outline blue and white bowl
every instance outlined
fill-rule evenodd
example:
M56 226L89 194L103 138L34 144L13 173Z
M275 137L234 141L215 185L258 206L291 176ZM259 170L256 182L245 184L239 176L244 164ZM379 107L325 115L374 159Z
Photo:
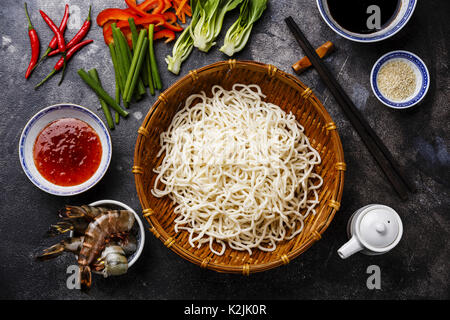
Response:
M350 40L358 42L367 43L381 41L394 35L402 29L407 23L411 17L416 7L417 0L400 0L399 8L396 15L387 26L384 27L378 31L370 34L363 34L351 32L338 24L331 15L328 7L327 0L316 0L318 8L322 17L331 29L341 36Z
M100 181L106 172L110 163L112 152L112 144L108 129L98 116L90 110L75 104L66 103L50 106L41 110L30 119L23 130L19 143L19 156L22 167L25 173L32 183L42 190L53 195L64 196L70 196L82 193L91 188ZM39 172L35 164L33 154L34 145L37 137L42 130L50 123L61 118L75 118L83 121L89 124L96 132L100 139L102 147L102 156L99 167L92 177L80 185L70 186L60 186L52 183L45 179Z
M372 89L376 97L385 105L394 109L404 109L409 108L418 104L422 101L428 91L430 84L430 78L428 70L424 62L416 55L407 51L398 50L390 52L382 56L374 65L371 72L370 79ZM382 94L378 88L377 79L380 69L387 63L394 60L402 60L412 67L413 70L416 77L416 86L415 90L411 96L401 101L395 101L391 100Z

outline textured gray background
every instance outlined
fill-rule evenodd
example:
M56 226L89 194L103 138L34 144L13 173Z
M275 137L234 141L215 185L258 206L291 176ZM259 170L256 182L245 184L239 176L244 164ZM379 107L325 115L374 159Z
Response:
M147 232L147 239L142 257L125 276L107 279L95 277L93 287L88 294L66 288L66 267L76 261L69 255L42 264L32 259L38 250L53 243L43 236L50 224L56 222L56 213L65 203L80 204L107 198L123 201L139 211L140 207L131 170L137 130L156 97L150 96L132 106L130 115L113 133L113 158L108 173L96 187L83 195L67 198L52 196L37 189L26 177L19 164L17 150L20 133L27 120L40 109L56 103L71 102L96 110L98 103L96 96L82 82L76 73L77 68L98 68L103 84L113 94L113 72L108 51L103 41L102 30L94 23L89 35L95 42L74 57L68 67L65 82L58 88L56 77L36 92L32 87L52 69L55 60L48 61L26 82L24 76L30 55L23 1L1 0L0 82L1 90L0 145L3 152L0 159L1 203L0 226L0 297L27 299L131 299L238 299L245 298L280 299L327 298L364 299L449 298L449 126L449 42L449 1L420 1L410 22L399 34L381 43L359 44L339 37L323 22L313 0L272 0L262 19L256 24L248 45L236 58L250 59L272 64L291 74L290 65L303 55L283 21L289 15L293 16L315 47L330 39L338 49L326 62L367 120L418 186L418 192L405 202L400 201L315 71L306 72L299 78L314 90L338 125L348 167L341 209L320 241L288 265L248 277L224 274L202 269L180 258ZM394 49L404 49L416 53L427 63L431 76L431 87L424 103L413 111L403 112L389 110L377 101L370 89L369 76L372 65L383 54ZM357 254L346 260L340 259L335 251L347 240L345 226L352 212L368 203L381 203L393 207L402 217L405 231L402 241L391 253L374 257ZM66 1L29 1L30 14L41 39L41 50L44 51L51 36L37 9L43 9L59 23ZM226 58L215 48L207 54L194 51L182 68L181 76L192 69ZM156 49L165 89L178 78L167 71L163 58L171 52L172 44L158 43ZM380 265L383 289L371 291L366 288L366 268L373 264ZM124 7L123 0L93 1L93 17L106 7ZM74 18L78 7L81 23L85 17L89 3L81 0L70 0ZM69 40L80 24L72 19L65 36ZM226 17L224 31L237 16L237 11ZM223 31L217 43L222 43Z

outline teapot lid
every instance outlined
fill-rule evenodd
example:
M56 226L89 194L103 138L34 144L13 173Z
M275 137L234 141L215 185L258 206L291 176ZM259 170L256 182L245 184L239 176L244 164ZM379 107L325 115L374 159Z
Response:
M359 223L357 226L360 240L367 246L376 251L380 250L384 250L388 247L396 245L402 236L403 229L401 220L397 213L392 208L382 205L374 205L367 208L360 214Z

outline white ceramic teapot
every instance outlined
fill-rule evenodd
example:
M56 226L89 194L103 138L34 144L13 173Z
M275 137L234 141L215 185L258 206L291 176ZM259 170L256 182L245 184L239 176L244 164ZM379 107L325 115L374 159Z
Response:
M402 222L398 214L391 208L384 205L372 204L364 207L358 210L353 214L348 223L347 230L350 240L338 250L339 256L344 259L359 251L369 255L373 255L382 254L389 251L396 246L402 237L403 229Z

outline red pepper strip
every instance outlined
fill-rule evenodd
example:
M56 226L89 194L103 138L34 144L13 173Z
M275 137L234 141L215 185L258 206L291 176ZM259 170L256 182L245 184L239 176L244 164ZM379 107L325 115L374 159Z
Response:
M146 24L154 24L157 26L161 26L165 24L166 24L165 18L163 15L159 14L149 14L145 17L139 17L135 19L135 22L136 26ZM121 28L125 27L129 25L128 21L120 21L118 22L117 23L117 28Z
M171 0L163 0L164 4L164 7L162 11L161 12L161 13L165 13L168 9L172 8L172 5Z
M159 13L163 10L165 5L163 0L145 0L144 2L138 5L138 8L142 10L147 12L148 11L151 9L153 9L153 14Z
M140 16L146 16L147 14L147 12L139 8L136 3L136 0L125 0L125 2L131 10L135 13Z
M69 17L69 5L67 4L66 3L64 15L59 28L62 34L66 30L67 24ZM57 41L58 41L56 36L54 36L51 41L50 40L49 46L51 49L55 49L57 47L58 43Z
M43 80L34 88L36 89L46 82L47 80L64 67L66 60L68 60L78 51L83 47L93 42L93 40L85 40L77 44L69 50L67 52L65 57L61 57L54 67L54 70Z
M102 27L105 23L111 20L116 20L127 21L131 17L135 19L135 20L139 18L140 17L127 10L115 8L110 8L102 11L98 14L97 19L97 24Z
M175 33L173 31L166 29L164 29L154 33L154 40L165 38L167 38L168 39L164 42L167 43L173 41L176 37Z
M58 48L61 52L65 52L66 50L66 46L64 38L62 33L52 20L41 10L40 9L40 13L44 20L51 29L55 35L57 40Z
M177 32L179 32L183 31L183 27L182 27L178 24L177 23L173 24L172 24L165 22L163 25L164 28Z
M113 43L113 38L111 25L116 21L108 21L103 27L103 34L105 42L109 47L109 44Z
M80 29L77 33L69 42L66 46L68 50L78 43L86 36L90 29L91 25L91 7L90 5L89 10L88 16L87 18ZM60 49L56 49L48 54L48 56L52 56L57 54L60 53Z
M31 49L32 49L30 62L26 71L25 78L28 79L38 60L40 51L40 42L38 37L37 32L34 28L31 22L27 8L27 3L24 4L26 16L28 21L28 32L30 40Z
M176 17L175 13L169 11L164 13L163 14L163 15L168 22L168 23L173 24L177 22L177 15Z
M187 1L188 0L182 0L179 4L178 8L176 10L176 15L179 16L183 10L185 5L186 5Z

